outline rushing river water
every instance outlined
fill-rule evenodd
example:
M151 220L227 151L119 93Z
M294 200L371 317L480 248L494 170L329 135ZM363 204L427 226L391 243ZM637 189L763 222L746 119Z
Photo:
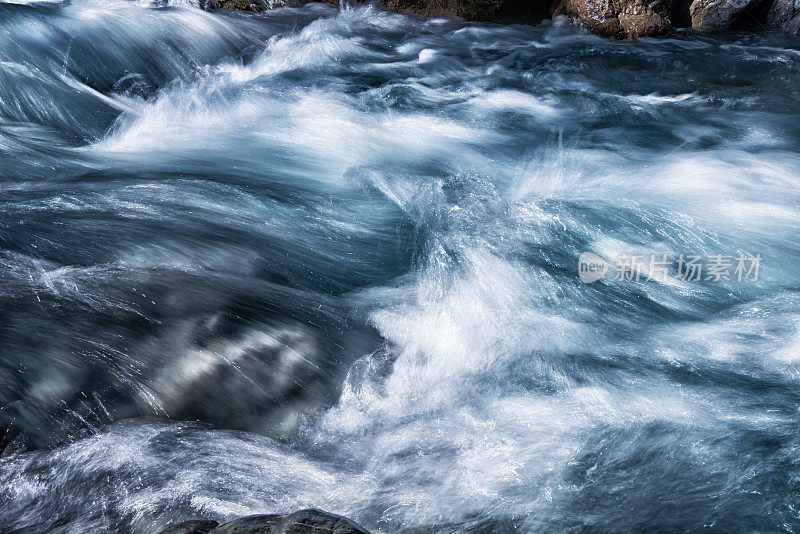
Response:
M152 532L173 520L289 511L312 506L347 515L375 532L441 533L586 531L800 531L800 39L777 34L674 35L669 39L620 42L597 38L561 22L533 27L422 21L369 8L338 10L317 4L256 14L209 14L190 5L106 0L77 0L61 3L0 4L0 422L9 444L0 460L0 532ZM670 256L669 277L655 278L621 268L590 285L578 279L577 257L586 250L605 258ZM729 279L680 277L679 255L731 256ZM752 260L744 277L735 271L739 254Z

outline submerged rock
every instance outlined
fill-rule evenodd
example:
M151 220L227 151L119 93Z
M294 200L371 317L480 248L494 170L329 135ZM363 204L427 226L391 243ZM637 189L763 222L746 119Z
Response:
M159 534L369 534L368 531L345 517L315 509L305 509L286 515L271 514L246 516L221 525L215 522L198 520L182 522L166 528ZM213 522L213 527L207 528Z
M153 369L141 382L138 398L141 413L159 410L174 419L199 420L225 427L251 431L280 438L293 434L302 414L310 412L331 394L327 390L325 377L332 374L321 340L314 330L300 324L289 324L270 328L251 329L232 339L213 336L193 344L179 336L175 347L157 345L149 351L169 353L171 357L161 368ZM203 328L199 324L189 329L198 339L215 332L215 327Z

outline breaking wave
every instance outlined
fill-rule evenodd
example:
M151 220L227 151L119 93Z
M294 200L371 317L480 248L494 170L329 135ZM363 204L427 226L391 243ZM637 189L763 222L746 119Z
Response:
M367 7L338 10L316 4L258 14L208 14L189 4L77 0L0 5L0 420L9 444L0 461L0 531L147 532L194 515L223 520L249 513L284 512L311 505L347 515L375 532L542 532L570 530L796 531L800 523L796 503L800 470L798 411L800 158L800 40L771 34L703 36L680 32L667 39L612 43L558 21L536 27L471 24L442 19L421 21ZM600 256L758 253L764 262L758 280L604 280L587 286L578 279L576 261L583 250Z

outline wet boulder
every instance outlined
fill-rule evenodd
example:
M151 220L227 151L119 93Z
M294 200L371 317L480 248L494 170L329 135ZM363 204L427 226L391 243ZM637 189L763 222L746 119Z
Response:
M772 5L767 15L767 21L771 26L779 28L794 34L800 34L800 0L776 0Z
M741 17L749 12L755 12L763 2L762 0L694 0L689 7L689 12L691 19L691 26L695 29L708 30L728 28Z
M591 32L597 35L625 39L663 35L672 30L670 15L672 8L671 3L665 0L561 0L554 5L554 16L565 15L581 23Z
M286 515L271 514L246 516L215 527L209 530L202 530L206 526L200 525L205 521L189 521L170 526L159 534L370 534L367 530L345 517L315 509L305 509Z
M200 5L203 9L210 10L227 10L248 11L257 12L262 11L270 6L260 0L203 0Z
M411 0L379 0L380 4L391 11L428 17L453 16L473 21L490 21L504 23L536 23L550 16L556 17L563 15L583 25L587 30L596 35L621 39L628 39L667 35L674 27L689 27L699 30L712 30L728 28L747 18L796 34L800 34L800 0ZM201 0L201 7L207 10L227 10L260 11L268 8L299 5L312 0ZM337 6L344 0L321 0L326 3ZM347 0L359 3L364 0Z
M170 526L160 532L160 534L207 534L220 524L216 521L210 520L188 520Z
M295 512L288 515L257 515L244 517L219 526L210 532L212 534L370 534L366 530L345 517L314 509L308 509Z

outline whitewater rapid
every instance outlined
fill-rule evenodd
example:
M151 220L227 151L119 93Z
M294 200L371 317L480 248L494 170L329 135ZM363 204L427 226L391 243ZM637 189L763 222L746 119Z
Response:
M537 26L474 24L442 19L420 20L367 7L338 10L319 4L248 14L205 12L186 2L75 0L68 2L0 3L0 423L10 443L0 459L0 532L29 527L34 532L151 532L173 521L202 516L218 520L316 507L349 516L374 532L763 531L799 531L800 380L800 39L778 34L675 34L668 39L621 42L601 39L560 21ZM758 253L763 260L758 280L579 280L576 261L585 250L602 256Z

